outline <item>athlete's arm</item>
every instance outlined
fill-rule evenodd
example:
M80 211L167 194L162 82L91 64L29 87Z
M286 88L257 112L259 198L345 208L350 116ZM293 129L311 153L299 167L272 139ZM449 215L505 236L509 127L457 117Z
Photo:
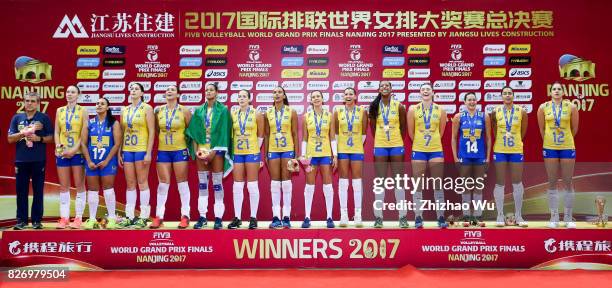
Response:
M54 126L55 126L53 138L54 138L54 143L56 143L56 147L57 147L61 144L60 140L59 117L59 109L57 109L56 112L55 122ZM56 152L56 156L60 156L57 154Z
M191 120L192 116L191 111L188 109L184 107L183 111L185 123L185 129L187 129Z
M411 141L414 141L415 131L415 126L414 111L414 107L416 106L410 106L407 115L407 120L408 134Z
M87 165L91 168L95 168L95 164L91 160L88 149L88 141L87 141L89 136L88 125L88 121L87 123L84 127L84 131L81 135L81 139L84 141L81 141L81 150L83 151L82 155L85 160ZM110 111L107 112L110 113Z
M403 140L405 139L406 135L406 119L407 119L405 106L401 104L400 104L398 108L399 112L400 127L400 131L402 139Z
M440 119L439 128L440 138L441 140L444 134L445 128L447 121L447 114L445 110L443 109L441 109Z
M491 151L492 147L492 137L491 133L492 129L492 125L491 120L488 114L484 114L485 122L486 146L487 148L486 153L487 151L485 162L487 162L490 158Z
M153 147L155 136L155 120L152 109L148 107L146 108L145 114L148 132L148 136L147 149L145 157L145 163L151 161L151 152Z
M155 131L156 133L160 133L160 128L158 120L159 120L158 115L160 108L159 106L153 109L154 116L155 122L154 120L155 126ZM167 122L167 119L166 120Z
M330 132L331 132L332 129L334 132L333 134L335 138L336 137L338 137L334 135L338 135L339 125L337 110L336 112L335 108L332 117ZM330 136L331 138L331 135Z
M571 126L571 130L574 137L577 135L579 126L579 116L578 111L576 105L572 104L571 107L571 116L570 120Z
M458 112L452 119L452 127L451 146L453 158L455 162L458 162L457 147L457 138L459 127L460 114Z
M362 144L363 142L364 144L367 133L368 121L367 113L365 109L363 109L362 114ZM375 128L374 129L375 131Z
M542 139L544 139L545 133L545 118L543 108L544 104L541 104L537 112L537 117L540 134Z
M527 129L528 121L527 116L528 118L527 113L525 110L522 110L522 114L521 129L521 138L524 139L526 135L527 131Z
M494 111L490 113L491 125L492 135L497 135L496 132L497 128L497 124L495 110Z
M300 155L300 151L298 133L298 118L297 114L295 110L292 110L291 123L291 133L293 138L294 152L296 156Z
M270 129L269 124L268 117L264 115L266 117L262 117L264 118L264 143L262 148L263 158L266 165L268 164L267 159L267 153L269 145L270 133ZM274 107L271 107L271 109L274 109Z

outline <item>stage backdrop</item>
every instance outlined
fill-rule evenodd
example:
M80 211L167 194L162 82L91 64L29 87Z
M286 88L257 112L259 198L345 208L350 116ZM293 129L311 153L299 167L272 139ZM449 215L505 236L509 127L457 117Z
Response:
M219 100L229 106L235 106L239 89L251 90L255 107L264 112L272 103L271 89L280 85L286 90L292 107L302 116L308 108L308 93L314 90L322 91L329 109L341 104L342 89L353 86L357 91L360 105L366 106L376 96L379 80L391 80L396 99L407 105L417 103L419 84L430 81L438 94L436 101L452 116L461 110L463 96L470 91L477 93L481 108L488 112L501 103L500 89L507 84L515 89L516 101L529 111L529 128L525 143L525 160L540 163L542 141L537 128L536 113L538 106L549 99L548 88L555 81L561 82L568 97L580 110L580 132L576 139L577 162L611 162L612 154L608 152L610 137L607 132L612 60L609 56L611 41L608 1L456 1L422 1L417 3L401 1L316 1L219 1L208 3L197 1L148 1L144 4L114 1L82 2L14 1L2 2L0 12L4 40L0 61L0 121L7 130L11 116L22 111L22 98L28 91L38 91L43 97L41 109L54 119L56 109L65 104L65 90L68 85L78 85L83 93L78 102L92 112L99 97L109 98L115 115L128 103L128 86L133 82L144 84L146 101L153 106L164 104L164 91L171 84L177 83L182 91L180 103L191 108L202 104L205 84L213 82L220 86ZM14 195L14 147L3 140L0 145L5 156L0 166L3 195ZM46 216L57 216L57 177L52 149L48 148ZM265 168L260 173L261 187L260 218L270 218L269 178ZM173 186L168 202L167 219L179 219L178 196ZM14 198L3 197L2 219L14 219ZM294 195L293 219L304 217L301 192ZM192 192L192 207L196 207L197 176L192 162L189 181ZM233 215L231 201L231 177L225 182L227 219ZM120 170L115 186L120 203L124 201L125 180ZM323 218L322 193L317 193L313 217ZM443 138L446 161L452 161L449 132ZM157 179L153 164L149 178L154 202ZM304 174L294 176L294 191L302 191ZM530 186L546 182L542 169L533 169L541 175L536 182L525 183ZM372 151L372 141L368 140L366 151ZM372 161L372 153L366 153L366 161Z

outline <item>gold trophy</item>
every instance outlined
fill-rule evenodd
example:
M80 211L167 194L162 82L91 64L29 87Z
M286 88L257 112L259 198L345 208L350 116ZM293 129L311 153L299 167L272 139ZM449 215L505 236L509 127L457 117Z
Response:
M596 223L597 227L605 227L607 224L608 216L605 212L605 207L606 199L602 196L597 196L595 200L595 204L597 211L598 215Z

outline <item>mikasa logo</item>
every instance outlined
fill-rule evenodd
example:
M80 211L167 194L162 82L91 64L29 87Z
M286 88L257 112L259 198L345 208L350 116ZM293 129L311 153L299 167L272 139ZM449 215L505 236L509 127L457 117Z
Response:
M90 38L86 31L82 24L77 15L75 15L71 20L66 14L64 16L52 37L55 38L68 38L69 35L71 35L75 38Z

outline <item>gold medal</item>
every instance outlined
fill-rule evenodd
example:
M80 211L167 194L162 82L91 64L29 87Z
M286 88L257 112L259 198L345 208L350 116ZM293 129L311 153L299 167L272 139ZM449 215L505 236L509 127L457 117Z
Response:
M561 127L557 126L556 129L557 134L561 133L561 129L562 131Z
M126 131L128 135L129 134L132 134L132 128L130 128L128 127Z
M508 138L512 138L512 133L510 132L506 132L505 136Z
M384 125L383 129L384 129L385 132L388 132L390 130L390 126L388 125Z
M476 137L473 135L472 134L469 138L469 139L471 142L475 142L476 141Z
M65 137L69 137L70 133L69 131L65 131L64 134Z
M99 149L103 148L103 143L100 141L98 141L96 145L97 148Z
M279 139L283 137L283 134L281 132L277 132L279 133L276 133L276 138Z
M429 129L425 129L424 131L423 129L423 134L425 135L429 135L430 134L430 130Z

